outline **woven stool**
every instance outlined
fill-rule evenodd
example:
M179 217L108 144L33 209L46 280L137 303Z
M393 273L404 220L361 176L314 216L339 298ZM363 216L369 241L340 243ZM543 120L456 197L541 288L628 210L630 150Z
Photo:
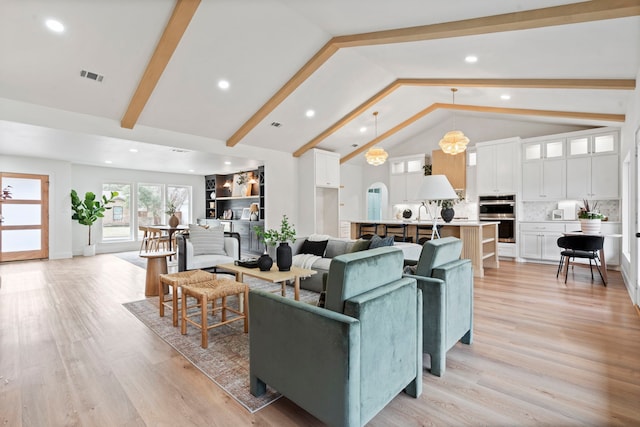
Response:
M244 320L244 332L248 333L248 285L228 279L216 279L208 282L201 282L197 283L197 287L188 285L182 286L182 299L181 303L182 315L181 332L184 336L187 332L187 322L201 329L201 344L202 348L208 348L208 330L217 327L239 320ZM243 299L243 310L236 310L227 306L227 296L237 295L239 303ZM207 307L209 302L211 302L211 312L213 315L217 311L221 311L221 321L212 325L208 325L208 311ZM186 305L188 297L192 297L196 299L197 303L191 306ZM200 312L189 315L188 310L195 307L200 307ZM198 314L201 316L201 324L191 319ZM238 316L227 319L227 311L234 313ZM216 307L215 301L220 297L222 302L220 307Z
M195 286L200 282L208 282L215 279L217 275L201 270L192 270L175 273L160 275L159 290L159 313L160 317L164 317L165 306L172 309L172 318L173 326L178 326L178 288L187 285ZM164 286L172 287L170 300L165 299L163 290Z

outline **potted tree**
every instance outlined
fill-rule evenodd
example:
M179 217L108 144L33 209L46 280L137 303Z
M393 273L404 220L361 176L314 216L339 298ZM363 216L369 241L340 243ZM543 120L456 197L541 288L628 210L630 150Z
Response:
M95 255L95 246L91 240L91 226L100 218L104 217L104 211L111 208L106 205L112 203L119 193L112 190L109 200L104 194L101 199L96 199L96 195L92 192L86 192L83 200L80 198L75 190L71 190L71 201L73 214L71 219L76 220L81 224L88 226L88 245L83 248L83 256L91 256Z
M265 255L266 253L266 245L274 246L278 243L280 243L276 251L276 262L280 271L289 271L292 264L292 250L288 243L291 242L295 242L295 237L296 231L293 224L290 224L287 216L283 214L280 230L275 229L263 230L258 227L253 227L256 234L262 241L265 245ZM260 258L258 262L260 263Z

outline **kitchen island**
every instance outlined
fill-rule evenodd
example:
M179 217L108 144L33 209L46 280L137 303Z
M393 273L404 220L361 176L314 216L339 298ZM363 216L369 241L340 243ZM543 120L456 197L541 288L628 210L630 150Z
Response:
M460 238L463 242L463 246L461 258L471 259L475 277L484 277L484 268L499 268L498 251L498 227L499 221L454 221L449 223L439 222L441 238L451 236ZM387 225L390 229L400 226L407 238L417 242L420 231L424 237L424 229L433 224L431 220L418 221L414 220L385 220L383 221L351 221L351 239L359 238L360 226L366 224L375 224L377 228L376 235L387 235Z

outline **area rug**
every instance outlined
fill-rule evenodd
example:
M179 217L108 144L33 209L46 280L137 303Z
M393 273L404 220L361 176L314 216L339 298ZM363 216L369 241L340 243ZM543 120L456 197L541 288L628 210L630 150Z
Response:
M207 349L201 348L200 331L192 326L188 326L187 335L181 335L179 327L172 327L171 310L165 311L165 317L160 317L158 309L158 297L152 297L142 300L123 304L126 308L161 338L181 354L215 383L252 413L257 411L278 399L281 395L267 386L267 391L263 396L255 397L249 392L249 336L243 332L243 322L240 321L209 330L209 344ZM278 290L279 286L255 279L248 279L249 287L270 290ZM318 293L301 289L300 300L312 304L317 303ZM287 297L293 298L293 288L287 285ZM213 322L218 321L213 317L208 321Z
M147 260L139 256L139 251L129 251L127 252L123 252L113 253L113 255L119 258L129 262L139 267L146 269Z

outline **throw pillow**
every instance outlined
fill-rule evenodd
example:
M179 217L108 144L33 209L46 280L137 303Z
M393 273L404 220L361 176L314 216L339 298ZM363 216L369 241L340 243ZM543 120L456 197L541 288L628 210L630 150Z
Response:
M351 253L356 252L357 252L369 249L371 241L369 240L364 239L360 239L353 243L350 251Z
M194 251L194 255L227 255L224 248L224 225L220 225L206 229L197 225L189 225L189 238L193 246Z
M305 240L302 245L299 251L300 254L310 254L318 256L323 257L329 240L319 241L315 241Z
M386 246L393 246L394 242L394 237L392 236L388 236L383 238L377 235L374 235L371 239L369 247L369 249L373 249Z

